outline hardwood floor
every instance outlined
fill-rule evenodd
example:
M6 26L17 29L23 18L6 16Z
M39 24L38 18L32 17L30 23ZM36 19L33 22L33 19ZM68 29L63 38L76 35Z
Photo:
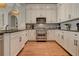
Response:
M69 56L69 54L62 48L55 42L27 42L27 43L24 47L24 49L20 52L18 56Z

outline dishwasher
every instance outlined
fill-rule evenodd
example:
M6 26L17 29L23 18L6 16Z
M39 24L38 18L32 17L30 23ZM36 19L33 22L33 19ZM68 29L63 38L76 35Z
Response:
M1 34L0 37L0 56L3 56L3 34Z

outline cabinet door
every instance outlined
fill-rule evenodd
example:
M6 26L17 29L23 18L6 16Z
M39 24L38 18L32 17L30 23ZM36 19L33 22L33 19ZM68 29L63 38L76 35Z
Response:
M77 48L76 43L76 39L74 35L76 33L72 32L70 33L71 35L70 34L69 45L69 51L72 55L76 56L74 55L77 55Z
M27 40L29 40L29 30L27 30Z
M57 4L57 22L60 22L61 18L60 19L61 12L60 8L60 4Z
M30 30L29 35L30 40L36 40L36 31L34 30Z
M26 35L27 37L27 32L25 31L23 31L22 40L23 38L23 43L26 43L27 40Z
M10 54L11 56L15 56L16 54L16 44L17 46L16 41L15 34L13 32L11 35L11 39L10 44L11 42L10 47Z
M64 4L60 4L62 3L58 4L58 13L57 11L58 15L57 18L58 16L58 22L60 22L64 21L65 17L65 11L64 13L65 9L65 8Z
M70 4L70 10L71 14L70 12L71 18L69 19L74 19L76 15L76 5L74 4Z
M59 31L59 44L62 46L64 46L63 42L64 44L64 36L62 32L63 31Z
M53 30L48 30L47 33L47 40L55 40L55 31Z
M36 40L36 30L28 30L27 33L27 40Z
M77 51L77 56L79 56L79 33L77 32L75 32L74 36L75 34L76 43L77 49L76 53Z
M0 56L3 56L3 37L4 36L0 35Z
M19 35L18 34L20 33L17 32L15 33L11 33L11 37L10 44L10 54L11 56L15 56L19 53L20 49L19 46L20 48L19 41Z
M56 40L60 45L60 30L56 30L55 34L56 33L55 35L56 39Z
M70 36L70 32L68 31L64 31L64 47L68 52L70 47L69 46L70 41L69 43Z
M61 4L60 9L61 7L61 22L65 21L65 4Z
M76 12L75 10L76 14L75 18L79 18L79 3L76 3L76 8L75 6L76 10Z
M4 26L4 14L0 13L0 30L3 30Z

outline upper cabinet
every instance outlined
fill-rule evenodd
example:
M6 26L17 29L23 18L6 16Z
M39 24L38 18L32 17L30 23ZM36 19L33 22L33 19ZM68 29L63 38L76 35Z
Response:
M57 4L57 22L60 22L68 20L69 12L70 14L69 9L69 5L67 4Z
M58 13L57 18L57 22L61 22L73 19L78 18L79 18L79 4L77 3L59 3L61 4L57 4L57 15Z
M77 3L73 4L71 4L71 19L78 18L79 18L79 4Z
M4 14L0 14L0 30L3 30L4 22Z
M39 17L46 17L46 22L49 23L55 23L56 21L56 10L57 12L56 6L58 5L54 4L27 4L26 7L26 23L36 23L36 18Z

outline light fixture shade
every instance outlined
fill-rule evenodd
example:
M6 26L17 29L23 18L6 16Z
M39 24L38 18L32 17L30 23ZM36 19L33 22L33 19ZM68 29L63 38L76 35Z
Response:
M13 15L19 15L20 14L19 10L15 9L13 9L10 14Z
M8 5L6 3L0 3L0 8L4 8Z

